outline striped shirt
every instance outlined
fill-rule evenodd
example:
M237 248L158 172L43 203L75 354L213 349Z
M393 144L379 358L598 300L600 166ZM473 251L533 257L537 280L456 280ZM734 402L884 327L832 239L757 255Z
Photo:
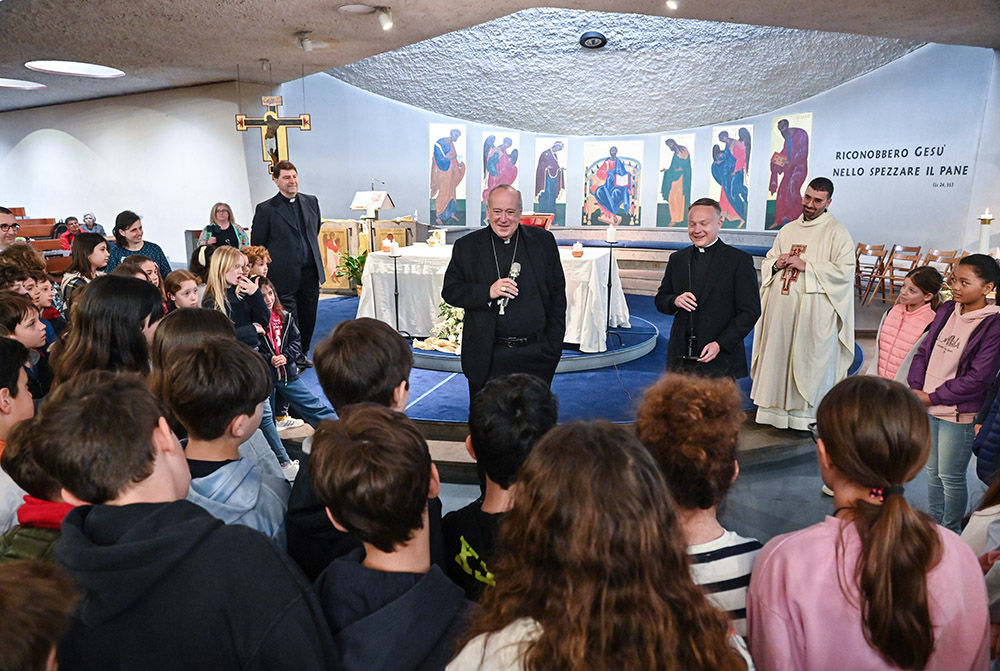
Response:
M717 607L726 612L735 630L742 636L746 636L746 595L754 562L763 546L759 541L742 537L734 532L726 531L721 537L707 543L688 546L687 552L691 560L692 577L695 583L703 587L708 597Z

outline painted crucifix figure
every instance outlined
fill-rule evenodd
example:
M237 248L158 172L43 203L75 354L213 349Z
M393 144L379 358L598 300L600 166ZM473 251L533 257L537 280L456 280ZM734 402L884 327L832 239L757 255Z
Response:
M782 272L782 289L781 293L785 295L789 294L790 286L792 282L796 282L799 276L800 272L797 268L787 267ZM806 245L796 244L791 247L789 254L791 256L800 256L806 249Z
M282 106L283 100L281 96L263 96L260 103L268 109L261 118L252 118L242 114L236 114L236 127L238 131L244 132L251 128L259 128L261 133L262 151L263 161L269 164L268 168L269 174L278 161L288 159L287 128L295 128L305 131L311 130L311 120L309 114L301 114L297 117L280 117L278 113L278 107Z

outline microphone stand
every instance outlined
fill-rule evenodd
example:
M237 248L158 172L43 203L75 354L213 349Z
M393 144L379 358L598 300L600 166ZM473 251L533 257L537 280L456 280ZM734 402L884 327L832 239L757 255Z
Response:
M399 296L398 273L398 269L397 262L400 255L397 250L396 254L389 253L393 261L394 277L394 298L395 320L395 328L398 333L408 340L412 340L413 336L406 331L399 329Z
M613 267L614 261L613 250L618 241L611 242L607 242L609 249L609 264L607 288L607 320L605 338L607 344L610 347L609 339L611 334L612 322L611 304L613 281ZM619 347L623 347L623 340L620 334L616 332L612 334L618 337L618 343Z

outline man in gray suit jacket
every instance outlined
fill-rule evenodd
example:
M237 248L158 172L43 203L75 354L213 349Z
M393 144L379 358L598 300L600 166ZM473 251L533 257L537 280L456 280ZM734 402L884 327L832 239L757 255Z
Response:
M257 205L252 224L251 244L266 247L272 259L268 276L275 286L281 303L295 318L301 334L302 354L296 362L299 367L308 367L312 365L307 356L315 326L321 274L323 267L318 241L320 222L320 210L317 197L298 192L297 170L290 161L282 160L275 165L272 177L279 191L274 197Z

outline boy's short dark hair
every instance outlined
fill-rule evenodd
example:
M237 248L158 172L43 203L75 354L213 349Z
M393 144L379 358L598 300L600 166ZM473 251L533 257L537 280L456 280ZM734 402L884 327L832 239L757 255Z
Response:
M422 528L424 511L427 505L430 482L431 460L427 444L414 422L403 414L373 403L351 405L341 413L339 420L323 422L315 432L310 460L310 477L318 497L341 525L360 540L386 553L411 539L414 531Z
M5 669L21 669L27 671L42 671L47 668L49 656L69 627L73 613L80 596L72 580L63 574L54 563L33 559L0 562L0 623L0 666Z
M33 313L38 313L38 309L28 297L24 295L0 291L0 326L6 329L9 334L13 334L17 326L26 318Z
M55 500L60 493L61 485L44 470L35 460L33 452L39 437L36 426L30 421L22 421L15 426L8 437L7 445L0 457L0 466L11 478L14 482L31 496L38 499L49 501Z
M164 412L159 403L147 389L142 378L136 374L93 370L73 377L53 389L47 396L33 419L25 421L33 435L32 453L38 464L67 490L79 499L96 505L115 499L127 488L148 478L153 472L155 454L152 442L152 434Z
M262 357L246 345L233 339L223 338L210 338L199 345L176 352L164 371L161 387L165 405L192 437L203 440L214 440L222 436L230 422L239 415L253 415L258 404L268 398L271 386L270 373Z
M387 406L392 405L394 389L402 382L408 381L413 362L412 350L407 341L386 323L370 318L359 318L341 322L326 339L316 346L313 357L318 378L326 396L336 412L353 403L372 402Z
M17 282L23 282L31 277L30 273L24 267L13 265L0 265L0 291L4 291L9 290L11 286Z
M477 459L490 479L506 490L516 482L517 473L536 441L558 422L558 399L538 376L517 373L490 380L475 397L470 405L469 427L472 444Z
M29 354L28 349L18 341L9 337L0 337L0 389L7 388L12 396L16 398L18 393L18 383L20 372L24 365L28 364Z

